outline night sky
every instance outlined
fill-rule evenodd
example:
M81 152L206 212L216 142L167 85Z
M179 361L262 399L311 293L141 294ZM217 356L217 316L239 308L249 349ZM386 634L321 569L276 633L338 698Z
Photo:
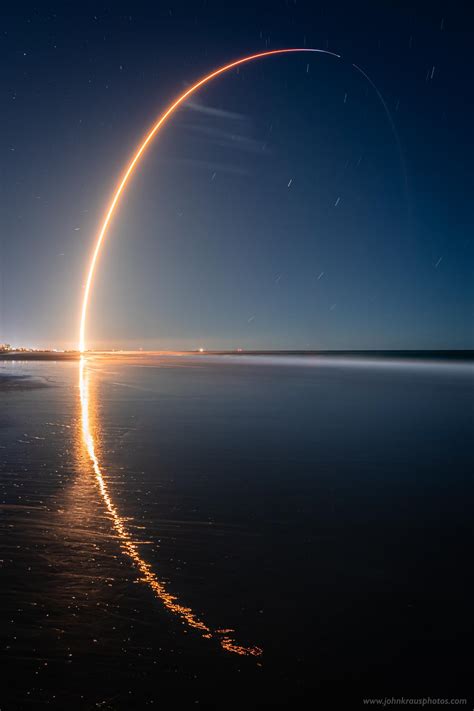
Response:
M268 3L62 3L12 4L2 17L2 215L0 257L0 342L39 347L73 347L77 342L79 310L88 258L106 204L119 175L140 138L170 100L209 70L248 53L302 45L342 53L343 60L316 54L273 57L255 62L216 80L177 113L152 146L128 190L108 236L91 299L89 341L93 347L346 349L473 348L472 172L473 154L472 16L457 3L310 3L275 0ZM385 100L387 111L373 86L351 65L355 63L368 74Z

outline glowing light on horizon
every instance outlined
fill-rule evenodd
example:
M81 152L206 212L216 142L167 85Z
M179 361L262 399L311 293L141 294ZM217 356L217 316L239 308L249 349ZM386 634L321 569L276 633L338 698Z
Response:
M82 354L86 349L86 328L88 307L90 294L98 259L105 236L118 203L129 179L133 173L146 149L159 130L181 104L202 86L216 77L240 65L262 58L275 55L306 52L319 53L335 57L339 59L340 55L326 50L309 48L288 48L262 52L250 55L227 64L208 74L194 84L169 105L142 141L139 146L121 178L113 194L111 201L108 206L98 234L96 240L91 259L87 272L81 311L79 335L79 349Z
M206 639L217 639L224 650L243 656L261 656L262 650L258 647L246 647L238 644L230 634L234 631L230 629L215 629L208 625L197 616L192 609L179 603L176 596L170 593L165 585L158 577L148 562L140 555L139 544L134 538L127 525L127 518L121 516L111 497L107 483L97 454L96 437L91 422L91 403L89 387L89 376L86 365L87 361L85 357L81 355L79 366L79 391L80 395L82 439L92 466L99 492L120 543L122 551L132 562L140 575L139 580L147 585L166 609L179 618L185 625L196 630Z

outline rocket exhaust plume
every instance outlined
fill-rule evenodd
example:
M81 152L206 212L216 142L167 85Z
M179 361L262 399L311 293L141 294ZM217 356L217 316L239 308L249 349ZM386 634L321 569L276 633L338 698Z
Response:
M326 50L307 48L288 48L262 52L244 57L223 66L206 75L189 88L173 102L168 106L140 143L133 157L119 181L112 198L106 210L100 229L98 233L87 273L81 311L79 339L79 349L82 354L86 349L86 330L89 299L99 255L110 224L116 208L125 189L140 160L147 148L161 128L173 114L176 109L201 87L222 74L240 65L259 59L275 55L306 52L319 53L332 56L340 59L340 55Z

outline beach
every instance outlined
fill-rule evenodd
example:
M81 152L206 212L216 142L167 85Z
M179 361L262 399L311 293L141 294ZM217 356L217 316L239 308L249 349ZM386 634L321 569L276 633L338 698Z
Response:
M320 698L328 708L393 689L395 695L461 697L468 694L471 673L469 659L472 588L466 564L474 530L466 502L472 495L472 364L392 360L381 362L269 356L136 355L87 357L81 379L77 361L3 362L0 367L1 415L2 639L10 695L22 709L38 703L54 708L140 708L173 702L241 708L248 704L307 704Z

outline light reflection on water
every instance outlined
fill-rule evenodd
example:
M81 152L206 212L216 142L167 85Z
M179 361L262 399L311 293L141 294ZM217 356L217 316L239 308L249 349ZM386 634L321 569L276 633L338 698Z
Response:
M81 438L88 455L102 500L118 537L122 551L132 562L140 574L139 580L147 585L164 607L180 619L186 625L196 630L206 639L217 639L224 650L238 655L259 657L263 651L257 646L246 647L241 645L229 634L235 631L230 629L214 629L197 616L191 608L180 604L176 596L168 591L165 584L160 580L150 565L140 554L139 543L130 531L125 518L121 516L111 496L99 457L100 449L97 405L94 399L94 390L90 386L90 370L87 365L87 359L81 356L79 367L79 386L81 409Z
M78 363L25 363L4 368L22 385L0 393L0 529L2 668L9 683L0 695L2 708L142 709L151 704L239 708L271 706L297 707L347 691L350 701L362 698L377 678L382 697L388 687L418 698L428 689L439 697L466 696L473 683L469 654L473 591L468 563L472 554L472 517L465 501L472 500L472 364L357 363L299 359L294 363L281 358L136 354L132 356L87 356L78 392ZM264 647L265 658L228 653L220 645L224 636ZM139 556L158 588L148 582L130 552ZM188 611L202 627L191 625L180 612L181 603ZM89 449L91 443L103 481L98 480ZM117 519L126 531L125 543L115 526ZM173 611L159 594L171 595ZM222 621L238 632L222 631Z

